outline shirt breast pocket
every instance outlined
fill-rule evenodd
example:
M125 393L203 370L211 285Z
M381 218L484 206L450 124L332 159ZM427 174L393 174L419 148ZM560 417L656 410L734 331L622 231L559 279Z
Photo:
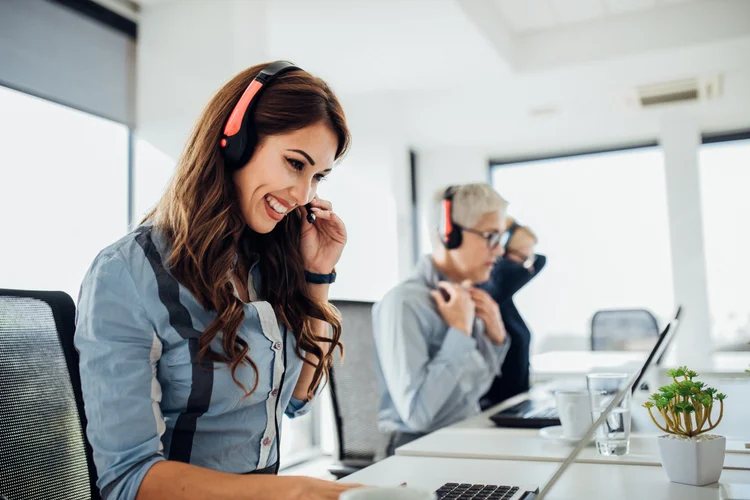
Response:
M162 411L166 414L180 413L186 410L193 384L194 372L187 341L180 345L163 352L158 367L162 389Z

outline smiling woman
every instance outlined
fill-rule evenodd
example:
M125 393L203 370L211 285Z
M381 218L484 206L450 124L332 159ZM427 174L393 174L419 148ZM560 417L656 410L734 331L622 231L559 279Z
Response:
M82 385L89 425L87 431L93 448L103 496L111 498L240 498L252 491L255 498L296 498L304 492L314 499L337 498L340 491L352 487L304 478L232 475L227 473L275 474L279 467L279 428L282 416L304 415L330 369L333 348L340 346L341 325L338 312L328 302L328 288L346 241L346 228L328 201L316 197L318 185L348 148L349 134L340 104L325 82L284 61L247 69L225 85L207 105L189 140L167 192L139 228L99 254L82 285L76 344L80 352ZM317 217L314 223L305 222L306 204Z
M271 136L262 141L246 168L242 168L235 172L233 179L236 186L243 216L258 233L269 233L284 217L288 211L306 204L313 199L318 184L331 172L336 152L337 138L329 126L321 121L302 129L287 134Z

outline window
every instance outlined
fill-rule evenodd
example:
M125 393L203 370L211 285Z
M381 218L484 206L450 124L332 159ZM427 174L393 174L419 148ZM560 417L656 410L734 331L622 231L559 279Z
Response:
M516 295L516 304L532 330L532 349L537 352L554 349L589 348L590 319L597 310L609 308L646 308L665 319L672 312L673 296L663 154L658 147L636 149L510 164L492 165L492 183L496 190L510 202L509 214L535 231L539 238L537 252L548 256L547 266L538 277Z
M3 239L0 245L0 286L8 288L62 290L76 300L82 278L99 251L121 238L127 229L128 195L128 128L124 125L104 119L5 88L0 86L0 206Z
M750 184L750 139L702 145L699 155L708 294L713 334L719 344L725 343L746 342L750 339L750 243L750 234L747 230L747 216L750 212L750 199L747 195L747 189Z

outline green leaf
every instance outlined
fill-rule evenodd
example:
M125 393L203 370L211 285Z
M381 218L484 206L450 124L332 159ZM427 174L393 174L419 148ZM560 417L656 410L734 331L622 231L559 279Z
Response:
M676 392L679 396L686 397L693 395L691 389L683 387L679 387Z
M693 412L695 411L695 407L691 404L687 402L681 401L675 405L675 410L679 412L680 413L684 413L688 414Z
M717 400L722 401L728 396L724 395L726 394L720 393L715 396L716 401Z
M662 409L666 408L669 406L670 400L665 398L659 398L655 399L654 402L657 407L657 408Z

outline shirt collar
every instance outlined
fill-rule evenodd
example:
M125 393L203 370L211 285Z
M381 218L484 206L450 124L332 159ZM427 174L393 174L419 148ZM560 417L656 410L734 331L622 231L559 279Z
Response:
M425 283L429 288L434 289L438 288L438 283L441 281L450 281L436 266L431 255L424 255L418 262L414 273L414 277Z

